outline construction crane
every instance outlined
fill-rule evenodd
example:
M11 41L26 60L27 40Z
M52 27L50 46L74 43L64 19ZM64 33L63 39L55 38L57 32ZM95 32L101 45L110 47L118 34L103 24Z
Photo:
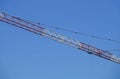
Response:
M9 15L3 12L1 12L0 15L0 21L7 23L12 25L23 29L34 33L39 35L47 37L57 41L68 45L74 47L78 49L86 52L90 54L96 55L97 56L111 61L116 63L120 64L120 57L113 54L107 51L105 51L101 49L95 47L84 43L76 40L74 40L70 38L65 36L52 31L45 28L44 27L44 26L33 23L22 19L14 16Z

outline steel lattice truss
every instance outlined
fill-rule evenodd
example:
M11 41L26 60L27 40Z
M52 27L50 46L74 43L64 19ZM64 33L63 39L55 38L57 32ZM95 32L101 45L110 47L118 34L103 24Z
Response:
M12 16L9 15L5 13L0 13L0 21L2 21L15 26L29 31L34 33L40 35L50 38L57 41L68 45L84 51L91 54L98 56L111 61L115 62L120 64L120 57L112 54L108 52L97 48L87 44L77 41L65 36L54 32L50 30L48 30L45 28L44 27L44 26L32 23L33 22L26 21L22 19Z

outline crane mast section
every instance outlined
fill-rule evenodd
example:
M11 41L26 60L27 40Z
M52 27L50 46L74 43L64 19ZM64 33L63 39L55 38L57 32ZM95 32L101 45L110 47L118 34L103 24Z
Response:
M57 41L68 45L84 51L89 53L103 58L109 60L120 64L120 57L117 56L105 51L92 46L81 42L77 41L65 36L52 31L45 28L44 27L43 25L34 24L34 23L27 21L24 20L13 16L11 16L5 13L0 13L0 21L2 21L15 26L26 30L34 33L40 35L50 38Z

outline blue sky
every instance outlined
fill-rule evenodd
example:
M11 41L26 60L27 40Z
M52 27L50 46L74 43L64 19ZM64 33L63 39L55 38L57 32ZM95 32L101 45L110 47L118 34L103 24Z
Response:
M26 31L15 27L11 25L1 22L0 23L0 37L1 35L0 42L0 79L120 79L120 65L101 58L91 55L87 54L87 53L65 45L52 40ZM110 38L117 40L119 40L120 38L119 33L120 35L120 1L118 0L0 0L0 11L2 11L15 16L20 17L27 20L31 20L35 22L38 22L71 30L73 30L84 33L89 34ZM119 49L120 43L111 42L109 41L92 38L80 35L76 35L49 28L48 29L52 30L81 41L94 46L105 50L118 49ZM115 51L111 53L113 53L120 56L120 55L119 51Z

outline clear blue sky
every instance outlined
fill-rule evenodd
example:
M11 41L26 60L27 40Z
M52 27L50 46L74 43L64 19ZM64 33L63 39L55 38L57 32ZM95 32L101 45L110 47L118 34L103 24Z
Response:
M0 23L0 79L120 79L120 65L101 58L91 55L87 54L87 53L76 49L57 42L52 40L17 28L11 25L1 22ZM89 34L120 40L120 30L119 32L120 26L120 0L0 0L0 11L3 11L9 14L29 20L46 24L56 26L67 29L73 30L84 33ZM120 45L120 43L111 42L103 40L88 37L80 35L75 35L68 33L62 32L54 29L50 29L59 32L65 35L81 41L92 45L105 50L112 49L118 49ZM116 51L115 51L111 53L113 53L119 55L120 55L120 52Z

